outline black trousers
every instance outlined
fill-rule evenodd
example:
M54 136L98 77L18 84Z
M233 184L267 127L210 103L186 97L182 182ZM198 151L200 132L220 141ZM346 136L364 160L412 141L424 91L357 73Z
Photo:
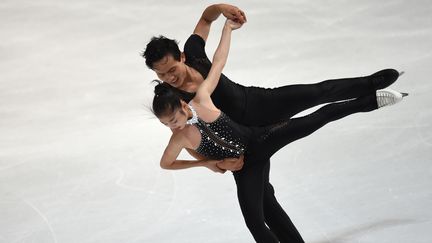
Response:
M238 122L247 126L257 126L270 125L292 117L298 113L315 106L327 103L341 101L368 95L375 90L369 76L364 77L348 78L328 80L313 84L300 84L283 86L275 88L245 87L246 98L243 116L239 118Z
M358 112L367 112L377 109L377 103L374 89L373 91L368 91L368 95L346 101L329 104L306 116L283 120L276 124L264 127L254 128L254 137L248 146L245 156L245 165L242 170L233 173L236 182L238 199L246 224L256 241L260 243L284 242L304 242L302 238L288 216L284 211L275 198L273 188L269 181L269 169L270 167L269 158L281 148L294 141L300 139L309 135L323 126L328 123Z
M234 118L242 124L250 126L267 125L273 124L290 118L298 113L315 106L326 103L340 101L365 96L375 91L369 76L364 77L348 78L329 80L313 84L306 84L290 85L274 88L245 87L245 91L246 97L246 103L242 110L242 115L238 114L229 114ZM256 208L264 213L266 223L281 242L304 242L302 238L286 213L277 201L274 195L274 191L273 187L269 181L267 172L264 177L264 186L262 208ZM259 164L263 165L269 163L269 159L264 159ZM253 171L247 173L259 173L258 165ZM269 169L270 165L267 168L262 168L264 172Z

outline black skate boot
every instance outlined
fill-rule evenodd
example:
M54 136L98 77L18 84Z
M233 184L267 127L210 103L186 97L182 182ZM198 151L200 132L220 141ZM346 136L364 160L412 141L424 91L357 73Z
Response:
M369 76L370 79L375 90L383 89L389 86L395 82L398 78L400 74L397 70L393 69L386 69L379 71Z

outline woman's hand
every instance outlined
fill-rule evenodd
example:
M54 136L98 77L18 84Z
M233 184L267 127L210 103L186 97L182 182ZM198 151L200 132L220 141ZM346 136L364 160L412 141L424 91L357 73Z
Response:
M227 158L222 161L221 161L216 165L221 169L233 171L236 171L241 170L244 164L244 156L242 155L238 158Z
M232 21L234 20L227 19L225 23L225 26L229 27L231 30L235 30L239 28L243 25L243 23Z
M222 174L226 172L226 169L220 168L217 164L223 161L221 160L207 160L205 164L206 167L216 173L222 173Z

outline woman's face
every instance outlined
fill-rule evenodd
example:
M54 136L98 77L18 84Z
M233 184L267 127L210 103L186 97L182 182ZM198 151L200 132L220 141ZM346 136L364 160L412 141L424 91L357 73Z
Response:
M186 125L187 119L188 121L188 116L187 111L183 105L175 110L170 114L165 115L159 118L160 122L171 129L183 129Z

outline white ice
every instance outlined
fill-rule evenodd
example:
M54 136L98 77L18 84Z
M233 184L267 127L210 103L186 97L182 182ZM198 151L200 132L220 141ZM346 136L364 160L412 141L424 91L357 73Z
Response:
M203 168L171 172L159 168L159 158L171 132L159 123L148 110L152 96L151 80L157 77L145 65L140 53L151 36L162 34L180 41L182 47L204 9L211 1L124 0L67 1L63 0L1 0L0 8L0 243L44 243L137 242L186 243L253 242L252 238L244 224L236 198L234 181L230 173L215 174ZM232 1L247 13L248 23L233 34L233 43L225 74L235 81L247 85L271 87L300 83L311 83L333 78L367 75L384 68L391 67L407 72L391 87L411 94L401 104L366 114L357 114L331 124L312 135L288 146L273 157L271 176L278 198L307 242L318 243L377 243L432 243L432 82L431 77L432 55L432 3L427 0L359 1L351 0L315 1L309 0ZM222 16L213 24L206 51L211 57L218 40L223 20Z

